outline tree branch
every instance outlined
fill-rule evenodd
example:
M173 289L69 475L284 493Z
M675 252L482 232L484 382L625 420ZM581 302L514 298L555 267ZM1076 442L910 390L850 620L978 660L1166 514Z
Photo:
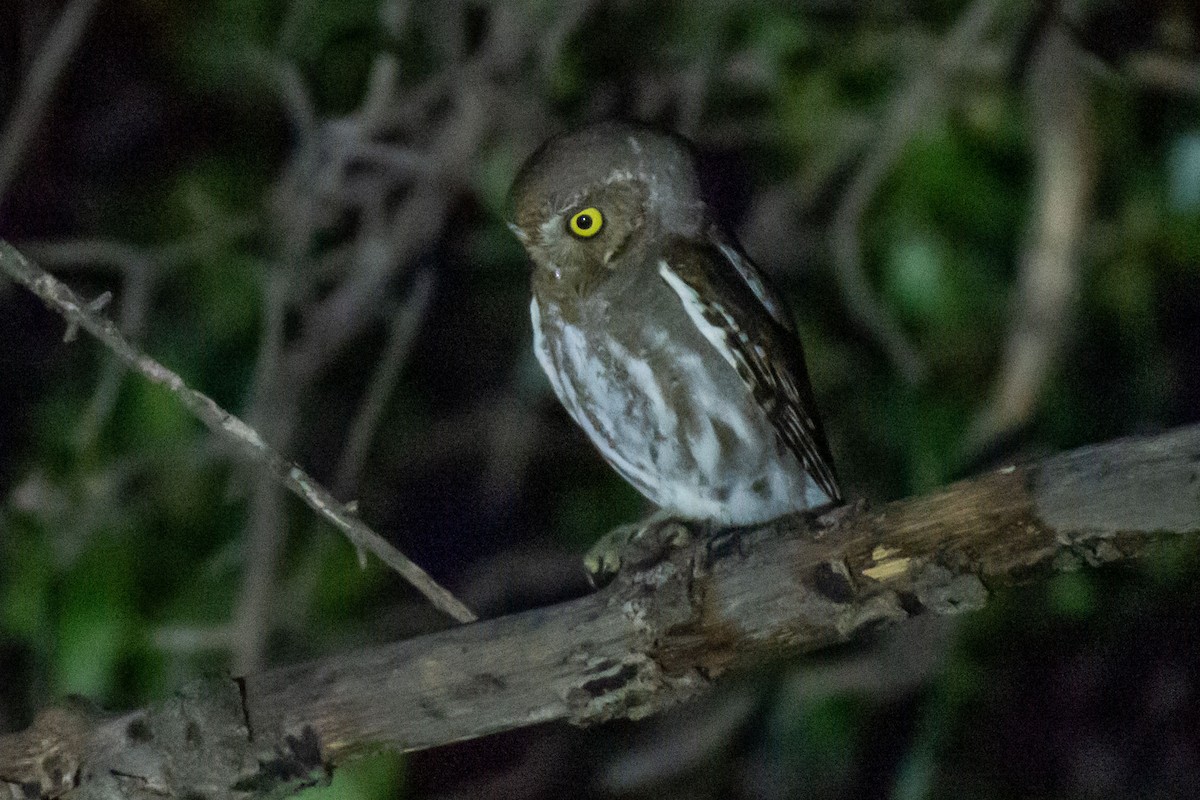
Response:
M1183 535L1200 536L1200 424L1152 437L1122 440L1068 452L1030 466L1010 467L877 509L844 509L816 522L792 517L740 534L704 539L640 571L623 573L605 590L570 602L239 679L191 687L150 709L109 719L58 707L42 714L29 730L0 738L0 776L19 798L245 797L288 792L324 779L329 770L349 759L382 748L417 750L556 719L588 724L621 717L637 719L695 695L727 671L812 651L922 613L953 614L980 608L995 588L1046 574L1138 558L1153 544Z
M1034 414L1071 331L1080 280L1082 251L1092 210L1092 200L1099 169L1098 135L1087 79L1079 51L1071 35L1057 25L1048 30L1031 63L1028 89L1033 147L1036 157L1032 220L1021 259L1019 276L1003 358L988 399L968 428L964 450L972 460L1027 424Z
M218 406L210 397L187 386L179 375L146 355L128 341L111 321L99 314L66 286L28 260L7 242L0 240L0 270L34 293L51 309L66 319L71 330L77 327L85 329L98 339L124 363L153 382L170 390L187 409L217 435L235 445L254 462L336 527L357 547L372 552L416 588L438 608L459 622L473 622L475 615L420 567L358 519L348 508L298 466L278 453L242 420Z
M2 206L11 183L16 177L27 148L37 132L67 66L86 30L100 0L71 0L64 9L41 47L22 84L21 91L0 134L0 206Z
M927 375L927 364L900 324L876 298L867 276L864 261L862 235L868 208L909 142L933 116L939 113L949 90L949 74L954 65L977 47L990 28L1002 4L993 0L976 0L963 13L932 56L890 100L885 118L872 146L847 187L835 213L831 235L835 275L848 311L853 319L882 346L889 358L907 382L917 384Z

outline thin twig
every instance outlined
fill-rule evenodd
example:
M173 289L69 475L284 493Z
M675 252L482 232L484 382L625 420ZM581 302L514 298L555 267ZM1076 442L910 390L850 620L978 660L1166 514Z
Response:
M71 0L62 12L34 61L23 83L20 94L10 113L8 122L0 136L0 207L2 207L8 189L18 170L33 136L38 130L66 67L78 45L100 0Z
M414 257L441 232L451 200L443 188L418 183L393 216L391 225L392 241L369 259L354 259L355 268L330 294L308 310L303 319L300 338L287 353L287 368L294 380L305 381L329 364L348 342L378 318L378 307L387 283L396 273L398 267Z
M122 279L120 329L133 341L137 343L145 326L155 288L164 271L207 254L216 248L228 246L244 238L255 229L248 220L221 220L205 226L203 230L174 242L154 247L144 247L117 240L100 238L64 239L21 243L22 250L41 263L60 270L82 266L107 265L118 267ZM100 433L114 410L126 369L118 360L107 359L88 408L82 418L75 435L76 446L85 451Z
M1148 53L1132 56L1125 69L1141 86L1200 99L1200 61L1159 53Z
M317 114L306 84L298 68L292 61L258 50L250 50L245 57L252 66L261 70L275 85L278 96L297 134L306 139L313 139L317 129Z
M124 380L126 369L118 360L109 358L106 362L91 401L80 422L75 434L76 447L81 451L89 449L110 419L118 401L120 388ZM135 343L141 339L149 314L156 278L147 262L124 270L120 308L120 328Z
M987 404L977 412L966 438L966 455L970 460L1029 422L1071 329L1069 323L1076 305L1081 265L1079 255L1086 231L1097 172L1098 145L1088 86L1077 46L1065 31L1055 28L1048 31L1031 64L1028 91L1036 163L1034 208L1021 263L1016 295L1003 358Z
M26 248L41 260L52 262L59 260L72 266L88 264L111 264L118 267L122 283L119 324L122 331L134 343L140 339L148 314L155 281L154 262L148 250L120 242L104 240L74 240L68 241L32 244ZM75 432L74 439L78 450L85 451L92 445L114 410L127 369L117 359L106 359L90 403Z
M384 52L377 55L373 63L362 102L356 116L361 133L367 140L377 134L399 92L400 80L400 64L398 58L390 52Z
M433 293L433 277L431 271L423 270L416 275L414 287L393 320L389 337L351 426L347 441L339 460L334 485L337 496L346 497L353 492L367 455L373 435L377 428L402 368L406 362L414 340L426 315Z
M929 63L922 68L892 98L875 146L867 155L846 190L835 216L832 245L837 279L849 312L883 347L903 377L911 383L919 382L927 372L927 365L900 325L877 300L864 268L862 229L867 209L907 143L930 118L947 93L947 71L977 45L991 25L1001 4L995 0L977 0L959 19Z
M313 274L313 237L337 213L338 193L346 179L351 150L368 134L378 107L387 105L381 96L394 89L398 67L391 55L378 57L363 110L341 126L319 122L307 87L296 66L285 58L264 53L254 55L274 79L282 101L293 120L299 139L287 166L272 193L272 223L279 250L277 262L268 270L264 295L264 328L252 386L249 418L265 438L280 447L290 447L295 430L300 401L319 367L306 364L302 374L295 371L284 341L284 316L297 296L305 296ZM246 673L260 667L272 627L275 584L288 528L277 486L268 481L257 481L252 492L246 537L245 566L231 627L235 669ZM292 3L289 20L302 19L307 5L302 1ZM358 547L359 558L365 563L365 552Z
M355 255L335 277L337 284L365 289L355 298L362 315L359 328L347 326L328 342L283 342L284 311L296 311L304 331L321 309L312 290L315 276L326 256L315 247L316 235L351 212L354 199L346 186L375 177L352 167L358 149L372 147L381 120L398 90L399 62L388 54L377 56L360 109L344 117L325 121L320 120L301 74L288 59L261 52L254 57L272 77L296 130L298 140L286 168L271 193L271 225L278 248L277 262L268 274L264 332L252 388L249 419L267 440L284 449L292 444L300 401L335 352L364 325L376 318L385 293L378 290L414 252L418 236L394 239L382 211L382 199L396 194L394 187L413 173L412 164L404 164L404 152L388 153L388 147L378 144L376 156L397 157L388 173L372 164L386 181L372 188L368 207L361 209L359 228L351 247ZM255 483L246 538L247 559L233 621L235 664L240 671L251 671L260 664L271 627L271 610L282 548L288 532L275 487L266 481ZM367 419L352 446L364 453L377 420ZM364 271L378 276L373 288L355 282ZM360 221L364 218L377 218L376 227ZM358 452L351 459L357 463L362 459ZM298 14L302 4L291 6Z
M249 58L269 75L294 127L297 141L283 175L271 194L271 227L279 250L276 262L268 265L263 276L263 327L254 370L247 416L262 438L284 449L290 448L299 410L298 403L307 386L295 383L284 367L284 323L289 304L309 270L311 244L322 211L314 177L321 169L320 125L309 90L297 66L285 57L253 50ZM275 582L289 528L278 487L270 480L255 480L251 494L245 536L244 567L230 626L234 667L242 672L257 669L262 663L271 629ZM299 0L290 5L289 21L300 20L309 3Z
M238 596L230 626L233 669L240 674L261 669L273 620L271 612L275 593L275 582L288 532L287 519L278 484L263 475L254 487L248 517L246 545L242 560L244 568Z
M221 408L208 396L187 386L180 376L134 347L109 319L88 309L88 304L66 286L28 260L7 242L0 240L0 269L40 298L49 308L94 336L127 365L155 383L166 387L210 430L241 449L247 456L339 529L355 545L370 551L400 574L441 610L459 622L475 621L475 615L424 571L357 518L299 466L281 456L242 420Z
M267 480L256 480L251 493L243 559L244 568L231 624L231 640L235 669L255 669L261 664L270 630L274 583L288 530L288 523L277 487ZM284 449L290 446L297 415L297 393L303 389L292 386L278 374L283 349L284 321L287 304L288 282L281 265L269 265L265 274L263 326L256 362L248 414L250 421L265 439Z
M144 246L110 238L72 238L26 241L20 243L21 251L37 261L60 271L85 266L108 265L124 270L141 268L145 263L151 263L160 268L173 268L190 261L208 256L212 251L228 247L248 237L257 230L257 223L248 219L216 220L195 233L158 246Z

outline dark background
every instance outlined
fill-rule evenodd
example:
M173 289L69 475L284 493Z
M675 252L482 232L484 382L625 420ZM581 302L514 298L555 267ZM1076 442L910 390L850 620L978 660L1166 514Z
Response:
M271 442L360 506L363 518L487 617L585 593L578 555L604 531L647 510L568 422L529 352L527 263L503 224L507 186L520 163L544 136L588 120L624 115L677 129L696 140L717 211L792 302L840 470L851 494L877 502L924 491L979 470L1091 442L1200 421L1200 12L1192 1L1051 3L1016 2L445 2L273 0L0 0L0 233L89 298L111 290L107 311L150 353L257 426ZM387 754L343 769L327 792L342 798L440 797L985 798L1197 797L1200 780L1200 606L1195 552L1172 549L1135 568L1071 575L997 596L985 611L957 623L921 621L875 641L731 679L712 697L660 719L584 731L549 725L404 758ZM204 431L169 394L121 371L87 335L64 345L62 323L22 289L0 282L0 731L22 728L42 705L75 692L115 710L152 702L200 671L246 671L417 634L448 624L397 578L268 485ZM44 68L48 42L62 44L61 75ZM82 34L72 42L62 23L75 17Z

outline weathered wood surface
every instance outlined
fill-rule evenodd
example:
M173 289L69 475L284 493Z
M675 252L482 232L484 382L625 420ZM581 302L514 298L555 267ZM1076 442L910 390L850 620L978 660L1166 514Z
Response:
M149 710L112 718L57 708L25 731L0 738L0 775L18 797L241 797L286 792L311 783L351 757L382 748L421 749L550 720L593 723L617 717L638 718L686 699L731 669L812 651L922 612L957 613L982 607L993 588L1059 571L1135 559L1156 541L1200 533L1200 425L1076 450L1028 466L1008 468L875 509L849 509L821 522L793 519L681 549L647 569L622 574L605 590L574 601L257 675L193 686Z

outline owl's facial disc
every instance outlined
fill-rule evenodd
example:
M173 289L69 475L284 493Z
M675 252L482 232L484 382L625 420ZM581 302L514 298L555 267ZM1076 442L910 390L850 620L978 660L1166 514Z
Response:
M537 264L549 270L559 280L581 280L590 285L603 278L603 273L620 268L624 256L646 237L648 221L645 212L646 187L636 180L629 178L618 181L601 183L570 194L557 203L543 205L535 218L527 217L518 223L519 237Z
M565 280L571 275L586 275L579 286L593 285L626 266L642 262L647 249L665 233L687 236L696 235L706 216L690 151L684 142L641 126L622 123L601 123L547 141L526 163L514 181L515 233L543 273Z

